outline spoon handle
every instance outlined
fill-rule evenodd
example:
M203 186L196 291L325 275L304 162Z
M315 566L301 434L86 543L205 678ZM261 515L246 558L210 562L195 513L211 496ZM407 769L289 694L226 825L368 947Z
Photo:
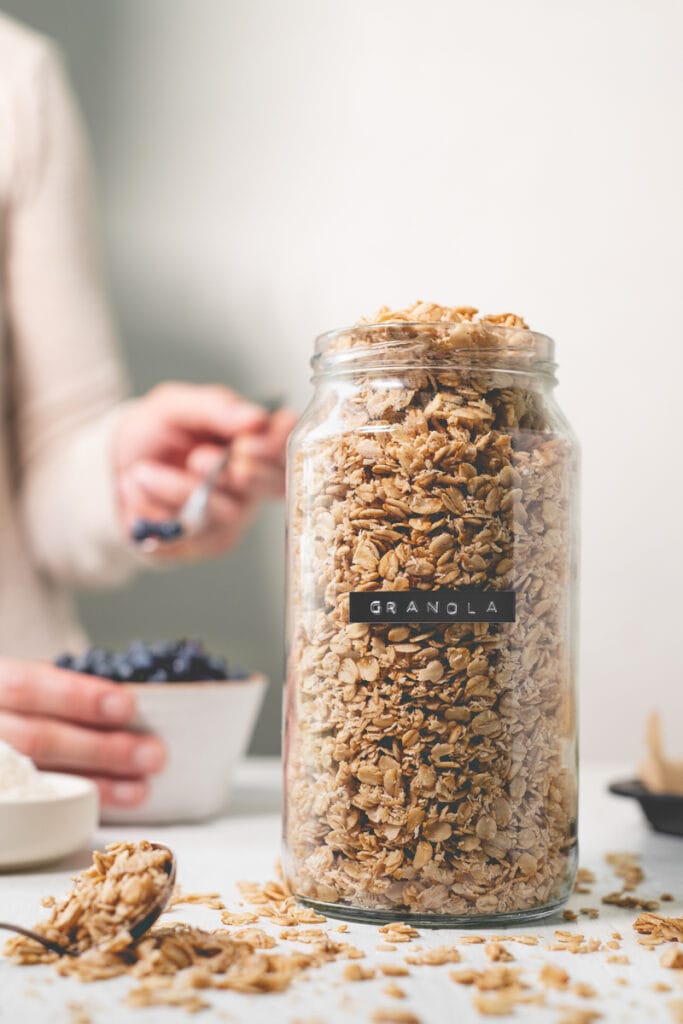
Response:
M196 532L203 526L210 496L215 487L219 477L227 465L231 452L230 448L226 447L223 453L215 465L202 482L191 493L178 514L178 519L183 526L186 534L191 534Z
M66 948L58 944L35 932L18 925L10 923L0 922L0 928L9 931L20 934L39 943L51 951L56 953L61 956L65 955L74 956L75 954Z
M204 525L210 497L222 473L226 467L231 457L231 446L227 445L214 466L204 479L190 494L178 514L178 519L184 528L186 534L191 535L199 531ZM274 397L259 402L271 415L283 406L283 401L281 397Z

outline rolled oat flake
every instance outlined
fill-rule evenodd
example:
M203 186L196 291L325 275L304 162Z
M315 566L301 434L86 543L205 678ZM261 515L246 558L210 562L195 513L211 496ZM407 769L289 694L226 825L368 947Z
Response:
M383 308L373 319L319 337L313 359L315 395L291 440L289 458L287 614L288 666L285 717L285 872L296 897L328 914L354 919L442 926L521 922L550 914L568 898L576 870L576 779L575 637L577 445L554 399L554 344L515 315L479 316L476 310L420 303L399 312Z

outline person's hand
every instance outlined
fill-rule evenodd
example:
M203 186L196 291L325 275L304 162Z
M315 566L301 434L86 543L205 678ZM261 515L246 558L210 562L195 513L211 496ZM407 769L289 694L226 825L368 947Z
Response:
M135 709L132 695L113 682L60 669L46 663L0 657L0 738L22 753L27 755L43 770L65 771L88 776L98 785L102 805L132 807L143 802L148 792L148 777L162 769L165 761L164 747L158 737L133 733L126 728L132 720Z
M209 500L206 526L194 536L160 544L155 555L164 558L197 558L221 552L233 546L251 520L260 499L282 494L284 487L284 463L286 440L296 421L294 413L284 409L269 415L266 410L222 386L204 386L168 382L157 387L128 405L118 422L114 440L114 459L123 525L128 533L137 518L160 520L174 518L190 493L218 463L226 445L230 445L230 458Z

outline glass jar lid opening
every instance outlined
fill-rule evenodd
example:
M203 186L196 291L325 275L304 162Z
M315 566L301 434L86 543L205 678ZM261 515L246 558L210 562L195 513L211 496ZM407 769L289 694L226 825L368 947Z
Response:
M521 327L496 324L483 321L465 321L460 323L414 321L388 321L382 323L357 325L325 332L316 339L314 356L311 361L315 376L393 367L441 369L472 366L554 376L554 342L549 336Z

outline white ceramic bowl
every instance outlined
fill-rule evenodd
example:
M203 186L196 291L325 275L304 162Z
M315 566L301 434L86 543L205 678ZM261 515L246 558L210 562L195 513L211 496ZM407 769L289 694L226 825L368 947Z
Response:
M84 847L92 837L98 821L98 796L96 788L89 780L73 775L45 772L43 776L55 790L54 796L18 801L0 800L0 870L24 868L58 859Z
M156 824L202 820L219 813L227 803L235 766L246 750L266 688L266 678L258 674L246 679L183 683L141 683L121 684L134 693L137 703L136 730L157 734L166 745L167 761L164 770L150 779L150 795L143 805L131 809L106 807L101 818L106 823L133 823Z

